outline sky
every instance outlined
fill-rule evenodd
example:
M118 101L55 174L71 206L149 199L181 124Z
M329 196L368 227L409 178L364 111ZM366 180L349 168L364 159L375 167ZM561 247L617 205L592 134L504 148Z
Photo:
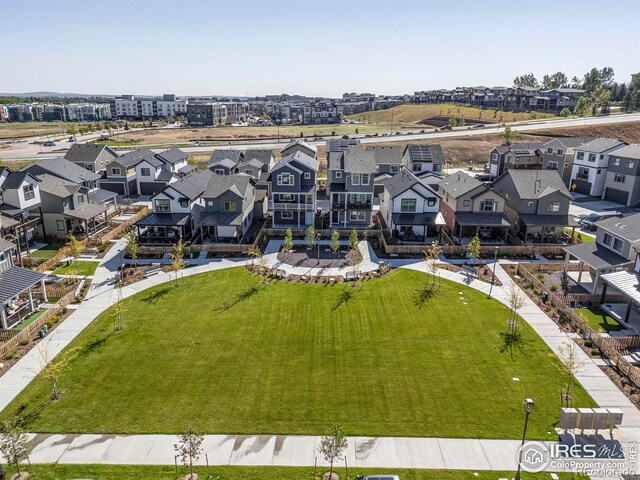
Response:
M285 0L126 0L0 0L0 93L44 91L98 94L258 95L288 93L315 96L339 97L345 92L368 92L378 94L400 94L435 88L452 88L465 85L510 86L515 76L531 72L538 77L560 71L581 77L593 67L614 67L617 82L628 82L631 74L640 71L640 0L510 0L455 0L340 0L293 1Z

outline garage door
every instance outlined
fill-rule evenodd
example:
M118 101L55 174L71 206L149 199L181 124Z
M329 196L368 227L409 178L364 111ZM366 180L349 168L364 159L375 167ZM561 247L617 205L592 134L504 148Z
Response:
M104 189L118 194L123 195L125 194L125 185L122 183L116 183L100 182L100 187Z
M165 185L161 183L151 182L140 182L140 195L153 195L157 193L163 189Z
M626 205L627 205L628 198L629 192L617 189L607 188L605 192L605 200Z

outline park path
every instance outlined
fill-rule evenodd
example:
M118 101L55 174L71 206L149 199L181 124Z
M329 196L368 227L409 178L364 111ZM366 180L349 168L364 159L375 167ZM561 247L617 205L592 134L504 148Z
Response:
M350 439L347 457L349 465L367 467L502 470L514 470L516 454L520 440L496 440L437 438L357 437ZM169 464L173 464L175 435L32 434L31 460L36 463ZM290 466L324 464L317 456L318 437L305 436L255 435L207 435L203 445L211 465L286 465ZM83 303L40 344L45 345L49 360L63 349L100 314L119 299L114 289L115 273L121 262L126 240L121 239L111 248L96 270L89 292ZM640 412L589 357L584 354L585 366L577 378L600 406L621 408L624 413L623 425L616 432L617 440L640 442ZM28 384L42 368L42 355L37 347L27 354L0 378L0 410L4 409ZM520 314L555 353L570 338L528 298ZM202 259L180 273L185 276L244 265L247 259ZM169 273L160 273L122 289L122 299L170 280ZM463 274L440 269L440 276L488 294L490 285ZM508 290L512 280L498 263L495 274L504 285L492 288L492 296L508 306ZM390 265L426 272L429 268L422 260L390 260ZM367 257L371 264L377 264L378 259L370 248Z

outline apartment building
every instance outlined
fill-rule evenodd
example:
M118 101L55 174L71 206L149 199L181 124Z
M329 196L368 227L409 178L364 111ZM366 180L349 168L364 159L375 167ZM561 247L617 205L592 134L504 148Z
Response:
M125 118L135 120L147 120L164 118L168 116L183 116L187 114L187 107L188 103L186 99L181 99L172 94L165 94L161 97L145 97L129 95L123 95L115 99L115 115L119 118Z

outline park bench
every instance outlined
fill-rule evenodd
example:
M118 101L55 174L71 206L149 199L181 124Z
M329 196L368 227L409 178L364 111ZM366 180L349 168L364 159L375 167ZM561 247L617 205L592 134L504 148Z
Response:
M154 263L144 268L144 276L145 278L156 274L160 272L161 270L161 264L157 263Z

